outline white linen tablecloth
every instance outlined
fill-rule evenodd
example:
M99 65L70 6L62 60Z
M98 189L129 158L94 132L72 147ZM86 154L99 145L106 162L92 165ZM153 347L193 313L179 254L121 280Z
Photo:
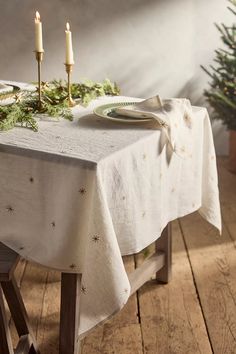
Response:
M93 115L92 111L95 106L109 102L135 99L124 97L104 97L94 101L86 108L78 107L74 108L75 118L73 123L65 120L53 121L48 120L40 121L38 133L22 128L0 133L0 240L26 258L46 266L68 272L82 272L82 287L80 329L81 335L122 308L130 295L130 286L121 256L138 252L157 239L168 222L197 210L211 223L221 231L221 222L215 153L210 122L206 109L197 107L193 108L193 122L191 130L186 127L185 146L181 147L184 157L174 154L170 157L167 151L167 145L163 145L163 132L153 127L153 123L127 124L109 122Z

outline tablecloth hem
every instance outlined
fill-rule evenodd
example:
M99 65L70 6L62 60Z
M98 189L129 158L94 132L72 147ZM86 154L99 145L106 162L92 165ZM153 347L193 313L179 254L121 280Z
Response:
M187 211L177 217L175 217L167 221L161 229L160 233L158 237L153 238L151 242L150 241L146 244L145 244L138 248L133 248L128 251L128 254L127 252L125 253L121 252L122 256L126 256L138 253L140 252L150 245L154 242L158 240L161 236L161 234L166 226L167 226L167 224L182 217L186 216L192 213L197 211L200 212L201 205L196 208L194 208L191 212ZM200 215L206 219L206 217L200 214Z
M206 215L202 209L201 211L201 207L198 212L199 212L199 213L203 218L217 229L220 235L222 235L222 223L218 223L217 220L214 220Z
M218 230L221 235L222 233L222 228L218 225L212 221L211 222L207 216L206 216L202 210L201 211L202 206L198 206L198 207L189 212L187 211L177 217L171 219L167 221L161 229L160 233L157 237L155 236L152 240L145 243L140 247L134 248L129 249L128 251L122 252L121 253L122 256L126 256L136 254L142 251L160 238L162 232L167 225L169 223L180 218L188 215L197 211L205 220L211 224ZM33 259L30 257L21 253L18 249L14 248L11 244L2 240L1 242L13 250L17 253L24 259L45 268L61 272L70 273L77 273L75 270L68 269L64 268L63 269L56 266L50 265L45 263L41 263L37 260ZM81 273L79 272L78 272L79 275Z
M25 260L35 264L43 268L47 268L45 269L50 270L57 271L63 273L68 273L72 274L76 273L78 274L82 274L81 272L77 272L73 269L68 269L64 268L64 269L56 267L57 266L47 265L45 262L44 264L26 255L23 255L16 247L12 247L9 243L3 240L0 241L4 244L4 245L8 247L18 254L19 254L20 257Z
M90 328L81 333L79 333L79 340L81 340L91 333L92 331L98 327L102 327L104 324L106 322L110 320L118 313L119 313L127 303L129 299L130 295L127 299L126 303L125 303L116 310L110 315L96 324L94 327L94 325Z

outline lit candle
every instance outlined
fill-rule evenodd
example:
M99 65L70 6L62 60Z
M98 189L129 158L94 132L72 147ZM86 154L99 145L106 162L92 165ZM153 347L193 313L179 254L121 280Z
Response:
M42 24L40 20L40 15L37 10L35 18L35 51L37 52L41 52L45 51L43 49L42 32Z
M65 64L71 65L74 64L74 59L72 43L72 35L70 30L70 26L68 22L66 25L66 32L65 30L66 36L66 57Z

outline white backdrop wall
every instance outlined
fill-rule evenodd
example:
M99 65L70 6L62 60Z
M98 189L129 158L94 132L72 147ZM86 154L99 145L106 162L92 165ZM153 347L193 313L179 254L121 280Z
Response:
M226 8L227 0L75 0L0 0L0 28L1 32L0 79L31 81L36 79L36 64L33 53L34 45L34 31L33 20L36 9L40 12L43 23L45 58L43 65L43 79L48 80L65 76L64 67L64 32L65 24L68 20L72 26L75 57L76 62L74 70L73 79L90 78L94 80L101 80L106 77L117 82L121 88L124 95L146 97L159 93L162 97L179 96L189 97L194 104L204 104L203 91L207 84L208 77L200 70L200 64L209 65L212 61L214 55L213 51L217 48L220 42L218 33L213 24L215 22L232 21L232 17ZM227 153L227 135L220 124L214 124L215 141L218 153Z

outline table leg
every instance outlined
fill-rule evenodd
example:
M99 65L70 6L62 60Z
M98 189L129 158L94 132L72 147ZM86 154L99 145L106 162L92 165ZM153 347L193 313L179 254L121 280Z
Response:
M25 337L29 336L29 344L28 345L31 353L35 353L35 354L39 353L31 326L30 326L28 317L21 295L18 287L15 280L14 276L12 276L11 280L5 282L5 281L1 282L1 286L8 304L11 314L17 330L20 339L23 335Z
M78 336L79 326L79 304L81 288L81 274L73 273L62 273L61 278L61 301L60 324L59 351L59 354L79 354L79 340Z
M163 251L165 254L165 264L163 268L159 270L156 274L156 280L159 282L163 283L167 283L171 280L172 270L172 242L171 237L172 239L171 230L171 223L169 223L165 228L160 236L155 243L156 251Z
M5 308L2 291L1 286L0 287L0 353L9 354L14 354L14 352L9 329L7 321Z

